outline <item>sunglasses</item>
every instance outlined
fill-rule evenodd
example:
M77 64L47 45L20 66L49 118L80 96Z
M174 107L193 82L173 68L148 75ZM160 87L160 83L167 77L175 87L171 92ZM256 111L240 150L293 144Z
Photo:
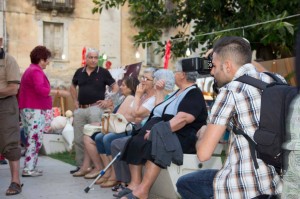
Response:
M144 76L141 76L140 79L142 81L153 81L153 79L150 79Z

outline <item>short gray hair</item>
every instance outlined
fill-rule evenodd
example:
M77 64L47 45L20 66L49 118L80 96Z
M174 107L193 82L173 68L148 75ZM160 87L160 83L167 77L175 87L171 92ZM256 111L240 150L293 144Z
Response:
M196 81L199 76L198 72L196 71L192 71L194 72L184 72L186 75L186 80L189 82L194 82L192 83L196 82ZM182 71L182 59L180 60L178 60L175 64L175 71Z
M153 67L148 67L150 68L146 68L143 72L144 73L150 73L153 78L154 78L154 72L158 70L157 69Z
M95 53L93 52L97 53L97 54L99 58L99 51L97 49L93 48L87 48L85 56L87 59L88 54L91 53Z
M167 69L161 69L157 70L154 74L154 78L156 81L159 80L165 80L165 90L172 91L174 89L175 83L175 77L173 72Z

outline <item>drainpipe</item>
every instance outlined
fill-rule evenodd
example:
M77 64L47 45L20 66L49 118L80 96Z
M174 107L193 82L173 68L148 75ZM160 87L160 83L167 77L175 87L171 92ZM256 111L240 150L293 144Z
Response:
M6 52L7 52L7 45L8 43L7 38L6 23L6 11L5 13L6 9L6 0L3 0L3 47Z

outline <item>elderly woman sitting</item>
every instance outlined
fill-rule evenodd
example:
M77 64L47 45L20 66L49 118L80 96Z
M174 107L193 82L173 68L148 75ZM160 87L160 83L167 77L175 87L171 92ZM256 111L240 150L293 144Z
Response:
M133 112L137 120L142 117L144 118L141 126L147 121L148 117L154 106L162 102L166 97L170 93L174 90L175 82L175 78L173 72L169 70L165 69L159 69L152 75L151 81L147 81L143 74L141 79L142 83L147 83L151 82L155 89L155 95L153 96L155 100L155 104L151 104L151 110L149 104L149 100L143 100L143 102L139 99L142 99L144 95L138 94L138 88L135 97L135 106L138 105ZM138 171L140 172L133 175L137 176L131 180L130 171L127 163L118 159L114 163L114 167L117 180L121 182L126 184L130 183L129 186L131 187L137 184L141 184L142 175L142 171ZM122 151L127 141L131 136L132 135L119 139L113 141L111 146L112 156L114 157L121 151ZM119 185L111 189L114 191L120 191L112 196L119 198L121 196L126 195L126 190L122 191L126 187ZM143 107L147 107L148 111L147 115L141 116L139 112L139 107Z
M141 129L137 135L130 138L124 150L121 158L129 164L131 173L131 180L134 180L135 174L141 171L144 164L145 166L144 175L140 184L136 185L132 184L128 186L127 191L133 191L123 197L124 198L148 198L149 192L151 187L160 173L161 168L165 168L170 163L164 161L164 159L156 159L160 156L158 150L154 158L153 154L156 150L152 145L156 138L150 135L150 129L152 134L161 131L160 133L168 133L164 135L168 140L177 141L177 146L176 151L185 153L195 153L196 136L197 130L206 124L207 113L206 106L201 90L195 84L198 75L197 72L182 72L182 62L181 60L176 63L175 82L179 89L172 94L171 94L169 98L156 106L153 110L147 122ZM165 143L170 146L175 143ZM171 159L171 157L166 157L166 159Z

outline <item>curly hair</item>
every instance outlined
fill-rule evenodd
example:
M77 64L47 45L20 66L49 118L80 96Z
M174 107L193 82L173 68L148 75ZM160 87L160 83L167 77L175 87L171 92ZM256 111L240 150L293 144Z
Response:
M31 51L30 55L31 63L36 64L37 64L42 60L46 61L47 59L51 57L51 53L49 49L48 49L44 46L37 46Z

